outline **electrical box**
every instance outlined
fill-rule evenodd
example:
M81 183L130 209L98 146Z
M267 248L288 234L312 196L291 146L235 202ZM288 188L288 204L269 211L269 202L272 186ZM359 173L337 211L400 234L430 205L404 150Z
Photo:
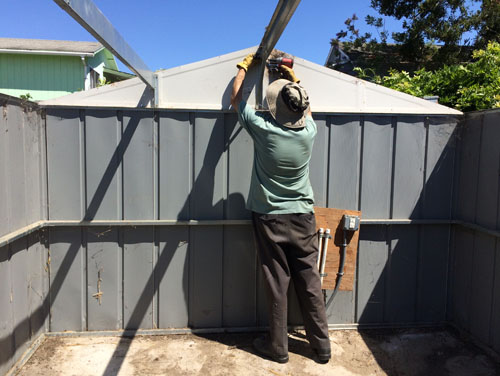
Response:
M360 221L360 217L359 216L349 215L344 215L343 220L343 230L348 231L357 231L359 228Z

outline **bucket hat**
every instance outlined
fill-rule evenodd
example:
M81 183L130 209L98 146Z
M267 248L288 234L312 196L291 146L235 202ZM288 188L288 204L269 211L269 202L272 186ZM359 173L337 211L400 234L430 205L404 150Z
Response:
M304 88L298 84L285 79L278 79L268 86L266 93L266 99L269 110L274 119L280 124L286 127L293 128L303 128L305 125L305 119L309 106L309 98Z

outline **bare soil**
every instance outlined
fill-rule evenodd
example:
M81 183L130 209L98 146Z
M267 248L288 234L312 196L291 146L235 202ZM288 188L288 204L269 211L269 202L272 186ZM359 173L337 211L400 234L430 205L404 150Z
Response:
M34 376L43 375L173 375L247 375L251 376L272 375L278 376L293 375L333 375L337 376L366 375L393 375L424 376L461 375L490 376L500 375L500 364L496 356L485 352L448 330L372 330L368 331L339 330L330 332L333 359L326 365L316 363L302 332L294 332L289 335L290 362L282 365L262 358L252 350L252 341L260 334L237 334L137 336L133 338L109 337L48 337L17 374Z

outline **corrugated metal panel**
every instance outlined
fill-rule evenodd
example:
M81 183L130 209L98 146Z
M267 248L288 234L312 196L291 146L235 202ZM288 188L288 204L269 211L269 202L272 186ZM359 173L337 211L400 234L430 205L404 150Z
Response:
M11 297L13 304L13 315L14 319L13 323L14 329L13 333L15 348L15 357L19 358L22 353L26 350L29 345L30 334L29 317L30 313L29 304L29 269L28 258L27 239L23 238L16 241L11 244L11 257L10 261L11 269Z
M159 245L159 254L157 266L155 268L155 284L158 291L158 297L159 301L158 310L159 328L179 328L188 327L189 309L188 311L189 295L189 235L190 229L186 226L167 228L159 228L157 231L157 241Z
M237 122L237 115L235 114L225 114L226 139L227 149L227 174L228 194L225 209L225 218L230 219L250 219L251 215L249 211L244 207L248 196L253 163L253 143L249 134Z
M469 311L470 309L470 331L484 343L489 343L490 339L492 303L492 289L494 285L495 249L496 243L494 238L476 233L475 236L473 257L472 264L468 266L472 269L471 291L472 289Z
M357 293L356 312L357 314L356 321L360 323L380 323L384 321L384 313L386 282L386 266L388 258L387 231L385 226L370 226L361 228L360 233L358 264L358 269L357 273L358 277L357 283L358 289Z
M86 229L87 258L86 262L87 266L87 293L86 300L88 315L88 330L104 330L121 329L122 301L122 259L121 250L118 236L118 229L106 227L94 227Z
M135 228L132 227L123 229L123 316L124 329L139 329L137 328L149 329L153 328L153 306L154 286L153 263L154 241L154 229L150 227Z
M426 225L422 225L420 235L420 245L418 267L419 272L417 289L417 321L424 322L444 322L446 314L448 272L449 254L449 226L443 225L436 226Z
M0 236L4 235L10 232L9 227L9 220L7 203L9 202L7 187L10 179L10 175L7 168L8 164L8 150L7 146L8 142L6 135L8 132L8 126L7 107L0 108L2 112L0 116L0 178L3 184L0 184Z
M50 331L65 331L70 330L79 331L87 329L86 304L87 299L86 294L87 289L85 283L86 270L85 268L86 264L85 249L81 246L82 240L80 228L62 228L50 230L50 310L51 314L50 319Z
M325 116L315 116L314 119L317 125L317 129L318 131L314 143L313 151L309 165L310 173L310 180L314 193L315 205L317 206L326 207L327 203L328 171L329 162L328 164L329 138L330 128L327 123L329 119Z
M120 143L120 147L123 153L123 192L124 202L123 213L124 219L154 219L153 178L153 146L154 142L153 135L153 122L152 113L139 112L124 112L123 117L123 134Z
M386 269L387 278L385 306L384 313L384 321L393 323L402 322L415 322L415 299L418 286L417 273L418 246L419 230L417 226L391 226L389 230L390 240L390 257Z
M222 114L210 113L196 113L194 120L194 146L193 167L195 179L192 190L190 194L190 218L199 220L206 219L222 219L224 214L223 201L226 197L227 177L227 158L224 146L225 131L224 128L224 118Z
M476 223L491 229L497 228L497 224L499 209L499 180L494 178L500 174L500 113L494 113L483 117L481 143L479 151L479 160L477 188Z
M424 181L423 176L424 172L426 132L425 126L422 118L415 117L407 118L398 118L395 131L394 180L394 190L392 206L392 218L410 218L415 219L422 218L421 210L422 204L421 199Z
M3 135L7 142L6 147L8 155L6 159L6 165L7 173L9 177L7 185L8 196L7 207L7 213L9 225L9 231L14 231L25 226L27 221L26 214L26 198L25 175L24 165L25 159L23 129L23 116L21 108L9 107L8 115L8 132Z
M453 182L454 165L457 136L455 131L456 125L456 119L436 118L431 117L429 120L426 164L425 168L426 174L423 214L424 218L433 219L446 219L451 218L451 213Z
M253 235L251 227L245 226L235 226L231 228L226 226L224 232L223 277L223 320L222 325L225 327L234 327L257 326L256 309L256 288L257 284L255 271L257 263L256 253L254 247Z
M82 138L83 134L82 129L83 126L80 121L80 114L78 110L47 111L47 149L48 181L48 191L49 211L50 219L69 219L78 220L82 219L82 199L84 190L81 171L82 159L81 161L82 150L84 143Z
M481 142L482 116L469 117L464 124L462 133L461 134L462 140L460 160L460 175L459 182L457 187L458 191L458 200L457 217L463 220L471 222L475 220L477 190L477 181L479 161L479 150Z
M363 131L361 197L360 207L363 214L363 218L390 218L391 198L392 163L393 159L393 118L389 117L371 117L364 120Z
M492 305L492 312L491 316L492 318L490 334L492 347L498 352L500 352L500 293L499 295L500 287L500 242L497 238L496 246L495 261L494 278L494 283L492 291L493 300Z
M84 218L88 220L96 219L121 219L121 201L119 200L121 188L119 184L118 177L121 159L119 144L121 136L121 123L117 120L116 111L90 111L85 112L85 153L86 159L85 163L86 171L86 200L87 206Z
M192 129L190 121L189 114L185 112L173 113L161 112L159 120L159 219L189 219L189 201L186 197L186 192L191 192L192 170Z
M189 298L189 312L190 326L197 328L216 327L221 327L222 323L223 283L223 228L218 226L216 227L200 226L191 230L190 275Z
M11 298L12 289L11 270L10 255L9 246L0 247L0 305L3 309L0 309L0 373L6 373L8 369L12 366L15 361L13 356L14 352L13 329L13 302Z

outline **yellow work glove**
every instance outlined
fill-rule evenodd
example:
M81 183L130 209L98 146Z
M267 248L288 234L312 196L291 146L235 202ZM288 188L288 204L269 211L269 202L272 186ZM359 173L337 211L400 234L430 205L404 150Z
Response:
M250 53L245 57L243 61L237 64L237 67L246 70L244 71L248 71L248 69L252 64L253 63L255 54L254 53Z
M289 80L295 83L300 83L300 81L296 76L293 70L294 69L292 69L285 65L281 65L280 67L283 77L284 78Z

